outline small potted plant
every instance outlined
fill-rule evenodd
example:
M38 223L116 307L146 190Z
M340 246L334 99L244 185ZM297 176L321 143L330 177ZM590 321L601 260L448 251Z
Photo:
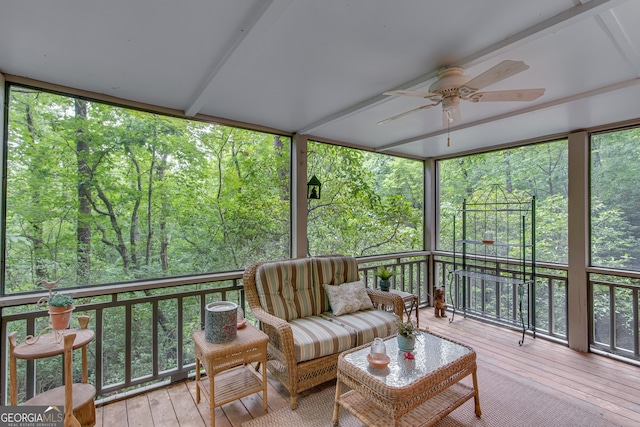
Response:
M389 279L395 274L386 268L386 266L380 266L377 268L376 275L379 279L380 277L379 286L381 291L389 291L390 284Z
M397 337L398 347L400 351L410 352L414 350L415 346L415 342L416 336L418 332L414 324L411 320L403 321L402 318L397 318L395 323L397 330Z
M57 293L53 293L48 300L48 305L51 325L54 330L65 330L69 325L72 313L75 307L74 304L74 298L69 295Z

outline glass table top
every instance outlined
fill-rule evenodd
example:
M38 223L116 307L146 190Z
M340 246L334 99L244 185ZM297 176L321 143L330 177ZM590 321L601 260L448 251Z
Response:
M401 388L409 385L418 379L430 374L442 367L472 352L468 348L422 331L417 337L413 353L414 357L413 361L404 357L405 352L398 350L396 336L383 340L386 346L387 354L390 358L390 362L386 368L378 369L370 366L366 356L370 353L370 346L345 355L344 360L371 375L386 385Z

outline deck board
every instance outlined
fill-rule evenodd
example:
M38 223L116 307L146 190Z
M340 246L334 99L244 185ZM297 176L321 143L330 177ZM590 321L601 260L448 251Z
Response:
M175 412L177 420L179 420L180 427L205 427L205 423L198 410L194 407L195 403L195 387L193 391L193 397L188 385L193 383L191 380L190 382L183 382L178 384L174 387L168 387L167 389L171 404Z
M96 408L96 427L107 427L121 424L123 420L126 420L127 416L126 401L119 401L100 407Z
M629 380L637 376L639 368L629 364L593 354L577 352L565 346L540 338L526 337L524 346L517 345L522 333L463 318L456 318L452 324L444 319L436 319L432 317L428 324L430 330L451 337L471 346L476 352L479 360L493 365L546 387L550 392L559 395L567 395L581 400L586 404L599 407L608 420L625 425L632 423L640 424L640 387Z
M128 427L143 427L153 425L153 421L150 404L149 405L148 393L139 395L126 400L127 416Z
M147 395L151 414L154 426L175 426L179 425L178 419L172 402L169 395L168 388L162 388L149 392ZM171 402L172 404L167 404L167 402Z
M597 408L607 420L620 425L640 425L640 370L637 366L590 353L581 353L551 341L526 335L524 346L517 345L522 333L472 320L456 315L454 323L433 317L433 309L426 308L420 312L421 326L469 345L475 350L479 361L502 369L544 388L559 398L569 396ZM111 403L97 408L97 426L121 425L126 427L141 426L163 427L176 425L182 427L209 427L209 406L203 398L199 404L195 404L195 384L192 379L121 401ZM265 414L262 405L262 393L256 393L215 409L216 427L238 427L244 422ZM288 394L282 385L269 374L268 379L268 407L270 412L288 406ZM301 398L323 388L319 386L301 393Z

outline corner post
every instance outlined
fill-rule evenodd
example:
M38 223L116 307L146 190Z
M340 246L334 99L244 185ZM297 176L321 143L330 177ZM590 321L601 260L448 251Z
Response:
M568 288L567 292L568 304L568 337L569 347L578 351L589 352L589 335L588 276L587 269L589 265L589 219L590 213L589 204L589 134L585 131L570 133L568 139L568 191L569 195L568 212Z
M292 176L291 183L291 212L292 216L291 233L291 258L303 258L307 256L307 222L308 218L307 211L307 198L306 194L307 174L307 136L296 134L292 138L291 161Z

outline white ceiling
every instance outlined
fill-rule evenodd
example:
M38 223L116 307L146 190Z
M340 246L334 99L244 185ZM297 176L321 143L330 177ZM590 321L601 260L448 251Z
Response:
M640 118L640 1L636 0L392 0L120 0L98 1L76 0L0 0L0 73L32 79L182 111L189 115L202 114L355 145L420 157L435 157ZM451 129L451 144L449 148L440 107L423 110L382 125L376 122L430 102L420 98L382 96L383 92L395 89L427 90L441 67L454 65L464 67L466 75L474 77L505 59L524 61L531 68L485 89L494 90L545 87L545 94L533 102L462 103L462 121Z

